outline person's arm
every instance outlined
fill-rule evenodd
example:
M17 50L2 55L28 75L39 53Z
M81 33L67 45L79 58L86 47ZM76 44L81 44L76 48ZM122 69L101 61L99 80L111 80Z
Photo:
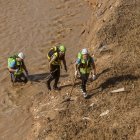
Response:
M97 76L96 78L96 66L94 61L92 57L92 70L91 75L93 80L96 80Z
M17 72L17 70L12 68L8 67L9 72L13 73L16 72Z
M75 66L75 72L76 70L79 74L80 72L80 66L76 61Z
M78 68L78 64L76 62L74 66L75 70L76 72Z
M9 72L13 73L18 71L18 69L14 69L14 67L16 63L15 61L8 63L8 68Z
M23 60L23 68L27 75L28 77L28 71L26 66Z
M82 61L78 58L75 64L75 77L77 77L80 73L80 61Z
M62 60L64 67L64 68L67 73L67 67L65 58L64 56L63 62Z
M96 66L93 60L92 68L93 70L93 74L96 75Z
M54 55L49 63L49 68L51 71L51 66L54 61L55 61L57 57Z

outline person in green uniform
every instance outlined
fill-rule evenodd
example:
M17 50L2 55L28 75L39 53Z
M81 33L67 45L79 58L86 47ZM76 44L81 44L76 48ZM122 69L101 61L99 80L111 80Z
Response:
M56 90L61 90L60 86L59 88L58 85L58 84L60 76L61 61L63 62L64 68L67 73L67 67L65 57L66 49L64 45L59 45L61 46L56 46L50 49L50 51L48 53L49 66L50 72L51 75L47 81L47 86L48 90L51 90L51 85L50 85L53 80L55 81L54 84L53 89Z
M20 53L12 56L8 58L8 69L10 73L11 78L11 82L15 83L16 82L22 82L27 83L28 79L27 76L28 78L28 71L24 63L25 56L21 51Z
M91 54L89 54L87 49L82 49L82 51L78 53L78 57L75 65L75 76L76 78L79 74L82 82L81 87L81 88L84 98L88 97L87 96L86 84L89 77L90 72L93 71L92 74L93 72L93 78L95 81L96 75L96 69L95 65L94 60L90 55Z

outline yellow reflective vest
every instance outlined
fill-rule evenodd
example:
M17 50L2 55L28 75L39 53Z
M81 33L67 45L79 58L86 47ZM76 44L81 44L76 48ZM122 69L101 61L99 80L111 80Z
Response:
M82 52L78 53L78 58L79 62L78 65L80 66L78 66L80 70L81 73L84 74L89 74L92 69L93 62L93 58L90 56L89 55L87 60L84 60L83 58L81 53Z
M58 47L54 47L49 50L51 51L49 51L47 56L49 61L51 61L51 60L55 55L56 59L52 62L52 65L61 65L61 60L65 59L64 58L63 56L62 59L59 55L59 51Z

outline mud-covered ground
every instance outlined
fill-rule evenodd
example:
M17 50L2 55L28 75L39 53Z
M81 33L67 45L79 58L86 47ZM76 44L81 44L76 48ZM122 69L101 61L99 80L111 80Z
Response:
M140 44L139 40L140 36L140 2L137 0L103 0L52 0L47 1L31 0L26 0L22 1L18 0L0 0L0 53L1 57L0 64L0 70L1 74L0 83L0 140L75 140L79 139L86 140L139 140L140 134L140 76L140 63L139 59L140 53ZM85 100L79 90L79 80L76 81L76 85L71 96L70 100L67 100L67 94L71 91L73 80L73 75L74 71L73 66L77 52L84 47L88 47L92 56L93 54L96 62L98 77L94 82L88 81L88 90L89 98ZM62 88L61 92L53 92L48 93L46 88L45 79L48 74L48 63L46 53L51 46L62 42L67 48L67 54L66 56L69 70L67 74L62 70L60 82L59 84ZM7 71L7 57L19 51L23 51L26 55L26 62L30 75L28 85L19 85L12 87L10 83L9 73ZM124 88L125 92L114 93L110 92L120 88Z

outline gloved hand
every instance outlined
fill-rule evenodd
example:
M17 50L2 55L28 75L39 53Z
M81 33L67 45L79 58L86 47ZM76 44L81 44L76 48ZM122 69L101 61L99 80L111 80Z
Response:
M92 80L96 80L97 76L96 78L96 75L93 74L92 76Z
M16 73L20 70L18 69L16 69L15 72Z

